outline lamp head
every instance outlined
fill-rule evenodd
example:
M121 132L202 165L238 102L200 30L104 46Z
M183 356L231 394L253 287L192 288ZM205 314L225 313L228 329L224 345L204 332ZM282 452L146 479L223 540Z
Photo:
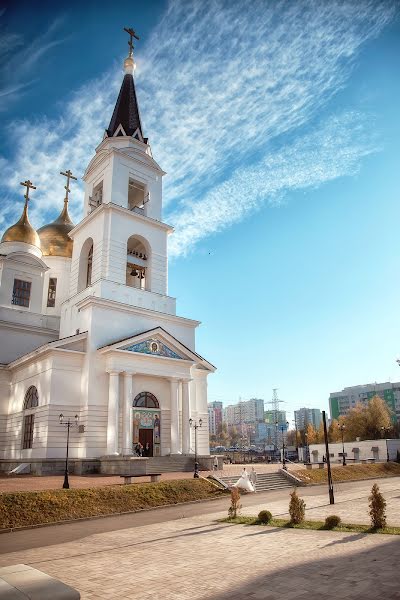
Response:
M200 417L199 421L199 425L201 428L202 424L202 420Z
M59 420L60 424L62 424L64 420L64 415L61 413L59 416Z

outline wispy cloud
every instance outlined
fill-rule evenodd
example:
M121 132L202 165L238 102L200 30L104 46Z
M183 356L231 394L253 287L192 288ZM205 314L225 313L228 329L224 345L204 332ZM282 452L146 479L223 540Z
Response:
M330 100L346 85L363 44L377 35L394 17L396 4L369 0L332 2L243 0L226 2L211 0L202 3L173 0L145 47L138 48L137 86L145 132L149 136L155 158L168 173L165 186L166 219L177 227L171 246L172 256L184 255L199 240L238 221L267 202L274 202L290 189L319 185L333 178L356 173L362 157L377 150L378 146L368 133L365 117L350 108L338 115L332 112ZM56 173L66 167L81 173L91 157L111 114L121 76L114 70L80 88L66 104L59 120L13 124L23 141L11 158L3 161L8 186L3 214L9 221L12 195L22 177L29 176L36 184L34 219L38 224L49 210L60 206L63 183ZM79 216L81 200L75 193L72 207L76 220Z
M46 30L28 42L20 33L8 32L4 23L7 13L4 9L0 14L0 56L0 111L4 111L25 91L33 84L32 72L37 66L40 60L50 50L64 41L57 36L64 21L62 18L55 19Z

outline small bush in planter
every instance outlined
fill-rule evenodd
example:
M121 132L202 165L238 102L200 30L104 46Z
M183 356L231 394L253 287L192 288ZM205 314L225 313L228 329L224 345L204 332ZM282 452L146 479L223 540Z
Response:
M336 527L341 523L341 519L339 516L335 515L330 515L326 517L325 522L325 528L328 529L332 529Z
M303 522L305 517L305 508L306 506L304 500L298 497L296 489L290 494L291 500L290 498L289 508L290 520L291 524L299 524Z
M266 510L263 510L259 512L258 517L258 521L263 524L267 524L271 521L272 517L272 513L270 511Z

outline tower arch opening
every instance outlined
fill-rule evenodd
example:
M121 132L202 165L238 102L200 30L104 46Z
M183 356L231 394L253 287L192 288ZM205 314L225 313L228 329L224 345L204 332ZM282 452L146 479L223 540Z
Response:
M86 288L90 286L92 282L93 258L93 238L88 238L82 246L79 261L78 291L81 291Z
M150 246L146 240L140 236L133 235L129 238L127 242L126 286L146 290L150 290L150 276L151 254L151 250Z

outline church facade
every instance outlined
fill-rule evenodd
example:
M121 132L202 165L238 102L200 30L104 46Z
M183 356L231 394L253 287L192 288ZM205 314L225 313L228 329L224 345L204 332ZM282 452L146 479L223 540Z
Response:
M203 422L196 432L199 455L209 455L207 404L207 378L216 368L195 352L195 332L200 322L176 316L176 300L168 295L167 238L174 230L162 221L162 179L165 174L153 158L148 140L143 135L134 82L132 47L124 63L124 78L110 123L84 174L83 220L74 226L68 212L71 172L62 173L67 177L64 205L58 219L36 231L29 222L28 204L35 188L26 180L25 204L20 220L3 233L0 249L0 462L27 463L31 460L62 459L65 455L65 431L59 416L72 420L69 454L72 459L81 460L132 455L139 441L148 456L193 455L195 442L191 423Z

